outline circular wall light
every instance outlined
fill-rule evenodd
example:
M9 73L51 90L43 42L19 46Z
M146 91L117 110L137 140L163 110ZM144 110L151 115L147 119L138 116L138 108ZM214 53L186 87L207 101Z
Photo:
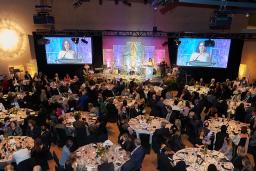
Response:
M16 49L20 39L16 31L15 30L7 29L4 29L0 30L0 48L5 51L10 51Z
M23 30L15 23L9 20L0 20L0 59L3 60L14 60L21 57L21 56L25 51L27 39L27 37Z

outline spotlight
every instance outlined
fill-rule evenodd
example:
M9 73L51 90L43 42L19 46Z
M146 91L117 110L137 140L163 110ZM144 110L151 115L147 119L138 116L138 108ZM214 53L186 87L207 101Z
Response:
M205 40L204 42L206 47L214 47L215 45L215 41L210 39L209 40Z
M82 38L81 41L86 44L88 44L88 41L84 38Z
M79 42L79 38L77 37L72 37L71 40L76 44L80 43Z
M131 6L132 4L127 0L123 0L123 4L128 5L126 6Z
M174 41L177 47L178 46L182 43L181 42L179 39L175 39Z
M45 45L50 43L50 40L49 39L41 38L43 39L39 39L38 42L39 45Z
M250 17L250 14L248 13L247 12L245 16L248 18Z
M88 2L91 0L73 0L73 7L76 8L80 7L84 2Z

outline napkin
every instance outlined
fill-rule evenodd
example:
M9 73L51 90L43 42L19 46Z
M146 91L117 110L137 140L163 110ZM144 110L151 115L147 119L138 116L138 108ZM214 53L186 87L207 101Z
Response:
M106 140L103 144L104 147L108 146L112 146L113 144L110 140Z

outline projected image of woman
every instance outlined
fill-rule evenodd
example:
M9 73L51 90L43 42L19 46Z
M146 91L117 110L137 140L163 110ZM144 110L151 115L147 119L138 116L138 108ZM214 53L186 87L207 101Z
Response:
M205 62L210 62L210 57L209 53L207 53L205 45L205 43L206 42L202 41L201 42L200 41L196 50L196 52L192 53L191 58L190 56L190 61L194 61Z
M59 61L61 59L76 59L76 54L74 50L73 52L70 42L68 40L64 40L62 44L62 49L59 53L58 57Z

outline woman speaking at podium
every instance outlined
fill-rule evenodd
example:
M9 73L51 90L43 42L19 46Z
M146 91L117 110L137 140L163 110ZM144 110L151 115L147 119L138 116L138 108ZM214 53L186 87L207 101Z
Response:
M67 59L76 59L76 55L75 50L74 52L71 48L70 42L68 40L64 40L62 45L62 49L59 53L58 58L58 60Z
M206 42L203 41L199 42L196 52L192 53L191 57L190 58L190 62L196 61L199 62L210 62L210 57L209 53L207 53L205 45L205 43Z

